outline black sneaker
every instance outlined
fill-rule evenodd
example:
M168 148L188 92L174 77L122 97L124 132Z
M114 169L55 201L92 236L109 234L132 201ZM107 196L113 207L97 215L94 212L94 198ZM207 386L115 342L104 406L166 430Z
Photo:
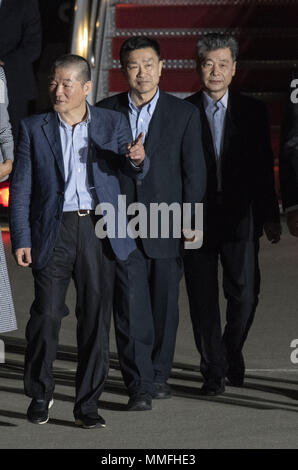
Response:
M172 394L170 386L166 383L154 383L154 387L155 389L153 394L152 395L153 399L167 399L172 397Z
M215 396L223 394L225 391L225 382L223 378L219 379L209 379L204 383L199 392L200 395L205 396Z
M27 413L27 418L31 423L38 424L44 424L48 422L49 418L49 410L55 401L52 399L46 400L33 398L28 408Z
M96 412L92 412L85 414L81 412L76 412L75 415L75 424L84 428L85 429L90 429L95 428L106 427L106 424L104 419L95 411Z
M128 403L127 408L128 411L142 411L151 410L152 408L152 398L151 394L144 392L146 393L137 393L131 396Z

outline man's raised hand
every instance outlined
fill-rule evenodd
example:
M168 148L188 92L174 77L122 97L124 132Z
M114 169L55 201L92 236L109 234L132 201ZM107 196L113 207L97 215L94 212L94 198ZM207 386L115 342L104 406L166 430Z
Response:
M138 166L144 161L145 157L145 152L144 147L142 141L144 134L142 131L137 138L127 146L127 150L126 157L130 159L134 165Z

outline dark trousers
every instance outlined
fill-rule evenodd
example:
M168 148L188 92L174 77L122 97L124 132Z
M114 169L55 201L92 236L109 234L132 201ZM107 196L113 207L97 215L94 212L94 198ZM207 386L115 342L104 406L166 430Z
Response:
M127 261L117 261L114 312L115 327L119 357L123 377L130 395L140 392L147 392L152 393L154 389L154 382L164 383L169 377L173 360L179 315L178 308L179 284L182 274L181 259L150 259L145 256L141 249L136 249L129 257Z
M31 316L26 329L26 338L28 342L25 360L25 392L28 396L38 398L50 398L54 389L54 382L52 372L52 364L55 359L58 345L58 337L62 318L66 316L69 312L65 302L66 294L71 278L74 279L77 295L76 311L77 327L78 362L76 376L76 394L74 411L80 411L84 413L97 410L97 402L100 395L108 372L109 360L109 335L115 267L108 240L102 241L96 237L94 229L96 221L94 216L79 217L77 213L70 212L63 215L53 255L44 269L33 271L35 290L35 298L30 311Z
M195 251L186 253L184 261L185 276L190 308L191 317L196 345L201 357L201 371L205 380L225 377L228 365L241 355L242 348L253 320L257 304L260 285L260 275L258 261L259 241L252 240L248 241L236 241L232 242L222 241L217 244L207 246ZM219 301L218 272L218 262L220 258L223 270L223 291L227 301L226 318L226 324L222 335Z

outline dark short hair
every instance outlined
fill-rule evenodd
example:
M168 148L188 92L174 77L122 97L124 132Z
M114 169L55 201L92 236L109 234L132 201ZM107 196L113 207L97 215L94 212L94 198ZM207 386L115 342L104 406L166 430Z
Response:
M134 36L124 41L124 42L121 47L120 52L120 62L123 69L125 66L125 61L127 54L134 50L146 48L153 48L156 53L159 59L160 59L160 46L158 42L154 39L152 39L146 36Z
M77 75L78 80L82 82L83 84L91 80L91 70L90 65L86 59L78 55L72 54L65 54L56 59L51 67L50 76L54 75L56 69L61 68L76 67L78 71L78 77Z
M239 48L237 40L232 36L227 34L213 33L208 33L199 40L197 44L197 52L199 61L202 61L204 58L204 54L208 51L213 51L219 49L226 48L230 48L231 54L233 61L237 61L238 52Z

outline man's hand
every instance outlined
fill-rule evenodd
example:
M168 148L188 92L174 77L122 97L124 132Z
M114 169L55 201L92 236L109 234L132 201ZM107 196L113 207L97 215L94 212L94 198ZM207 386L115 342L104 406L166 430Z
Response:
M23 267L27 267L32 263L31 252L31 248L20 248L15 251L14 255L18 265Z
M287 223L289 231L293 236L298 237L298 210L294 210L287 213Z
M7 176L11 173L12 169L12 162L11 160L7 160L3 163L0 163L0 179L1 179Z
M4 66L5 64L1 59L0 62L0 66Z
M130 159L134 165L138 166L144 161L145 157L145 152L144 147L142 143L142 139L144 135L142 131L137 138L136 140L129 144L128 143L126 157Z
M278 223L268 222L264 224L264 229L267 239L273 244L277 243L280 241L281 233L282 232L281 225Z

